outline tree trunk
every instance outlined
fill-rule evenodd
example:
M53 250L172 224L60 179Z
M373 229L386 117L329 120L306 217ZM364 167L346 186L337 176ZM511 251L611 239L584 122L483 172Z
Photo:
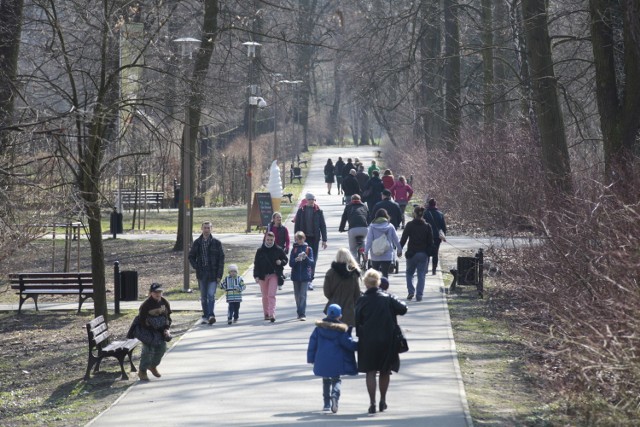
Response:
M493 28L492 0L482 0L481 9L482 33L482 48L483 70L483 105L484 127L484 139L493 140L493 127L495 119L494 100L494 75L493 46L494 48Z
M522 8L533 91L534 106L538 122L542 152L542 162L549 184L553 187L566 193L571 193L572 187L569 157L562 112L557 93L557 82L555 76L547 20L546 0L522 0Z
M356 145L365 146L370 145L370 131L369 108L366 103L362 103L360 109L360 123L361 123L360 127L361 129L359 142L360 143Z
M213 49L217 34L218 0L206 0L200 47L197 52L190 86L187 113L189 117L189 141L185 136L187 124L185 122L182 141L188 145L187 151L191 154L189 161L191 172L195 171L195 153L203 99L205 95L205 81L213 51ZM191 232L188 236L183 236L184 190L184 185L182 185L179 204L177 238L173 250L178 251L183 250L185 244L190 245L192 238ZM191 183L190 188L195 189L194 173L190 173ZM189 218L193 219L193 202L189 207L191 211ZM182 182L184 182L184 171L182 171ZM181 162L184 159L181 154ZM190 228L193 229L193 223Z
M445 90L446 140L446 146L449 151L453 151L458 143L460 136L461 118L460 99L461 93L460 88L461 84L460 75L461 60L460 59L460 40L458 16L458 0L444 0L443 4L445 21L445 56L446 60L445 77Z
M613 182L619 194L629 194L626 183L630 177L629 162L636 146L639 127L640 106L640 52L638 45L638 28L640 24L639 8L636 2L629 1L614 7L611 1L599 0L590 0L591 26L591 36L596 74L596 94L604 146L605 170L607 183ZM614 15L618 17L623 16L622 20L614 19ZM619 63L623 63L623 68L619 69Z
M14 90L14 84L16 83L18 56L19 52L22 23L23 7L23 0L4 0L0 2L0 16L2 20L0 24L0 154L5 152L9 145L8 136L9 130L4 127L10 127L13 121L14 101L15 101Z
M437 89L439 84L438 59L440 51L439 25L440 19L440 13L438 3L428 0L421 0L422 27L420 31L419 47L420 51L420 65L419 104L418 109L422 135L420 137L427 148L435 147L438 143L439 133L437 117L440 113L440 101L437 94Z

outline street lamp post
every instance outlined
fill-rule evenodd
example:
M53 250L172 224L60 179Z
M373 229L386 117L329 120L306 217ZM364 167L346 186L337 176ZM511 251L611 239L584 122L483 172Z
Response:
M182 174L181 191L183 206L182 214L183 228L182 232L183 254L183 291L190 293L190 273L189 252L193 231L191 209L192 188L191 187L191 171L193 151L190 146L191 142L190 108L187 102L185 103L184 120L184 128L182 144ZM185 37L176 39L173 41L181 44L181 51L183 59L187 58L187 49L188 51L188 58L192 59L192 50L187 48L193 44L200 43L199 39Z
M250 216L251 212L252 196L252 145L254 126L254 110L258 105L259 99L263 101L258 95L258 90L257 85L253 84L253 67L256 56L256 48L262 45L256 42L246 42L242 44L247 47L247 55L250 59L249 70L249 89L248 105L248 154L247 181L247 191L246 195L247 201L247 210L246 231L248 234L251 230Z

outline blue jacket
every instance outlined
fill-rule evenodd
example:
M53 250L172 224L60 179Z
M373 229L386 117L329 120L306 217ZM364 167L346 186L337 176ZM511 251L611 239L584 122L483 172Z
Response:
M289 261L289 265L291 268L291 280L297 282L308 282L312 281L314 264L315 263L313 249L306 243L300 245L295 242L290 253ZM307 256L303 261L296 261L297 256L304 251Z
M333 377L343 375L357 375L357 366L355 356L358 344L351 338L351 329L346 324L334 319L325 318L316 322L316 327L310 337L307 354L307 363L314 364L313 371L314 375L324 377Z

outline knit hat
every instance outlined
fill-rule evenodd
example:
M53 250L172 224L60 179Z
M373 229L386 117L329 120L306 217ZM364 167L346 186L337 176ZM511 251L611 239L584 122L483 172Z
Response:
M150 292L159 292L163 291L162 286L161 284L157 283L152 283L150 286Z
M331 318L332 319L337 319L342 315L342 311L341 307L337 304L331 304L328 309L327 313L327 317Z
M315 196L311 193L306 193L305 198L308 200L315 200Z
M229 264L228 270L229 272L234 271L237 273L238 273L238 266L235 264L231 264L230 266Z
M389 282L387 278L383 276L383 277L380 278L380 283L379 288L386 291L389 287Z

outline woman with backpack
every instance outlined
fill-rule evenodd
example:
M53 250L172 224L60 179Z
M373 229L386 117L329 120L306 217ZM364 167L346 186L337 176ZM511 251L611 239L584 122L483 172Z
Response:
M373 220L368 228L365 247L365 256L368 256L371 261L373 268L381 272L383 276L388 278L389 268L394 259L394 251L399 258L402 254L402 249L399 242L399 239L394 226L390 222L390 218L386 210L382 208L377 211Z

